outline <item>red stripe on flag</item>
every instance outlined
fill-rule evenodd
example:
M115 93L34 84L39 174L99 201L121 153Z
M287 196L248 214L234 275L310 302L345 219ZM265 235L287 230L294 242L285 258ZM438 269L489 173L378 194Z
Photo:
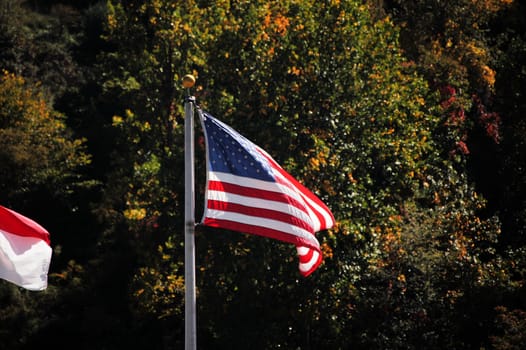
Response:
M302 255L298 255L299 257L300 264L304 264L309 262L312 259L313 255L314 254L312 249L309 249L307 254Z
M329 216L331 221L327 221L325 216L319 212L319 209L312 207L307 201L306 204L314 212L321 224L320 230L326 229L332 227L334 223L334 218L332 213L328 207L315 195L308 189L300 183L280 166L273 158L269 156L266 152L259 148L257 148L260 153L265 157L272 166L274 170L280 173L289 183L285 182L278 177L276 177L276 181L291 188L296 188L296 190L300 192L302 196L306 197L315 203Z
M322 257L321 252L318 256L317 259L308 270L302 270L301 264L303 264L300 261L300 274L305 277L309 276L312 273L316 270L321 263L323 258ZM313 254L313 250L308 251Z
M283 222L299 227L312 233L313 229L311 225L293 215L269 209L258 208L254 207L230 202L226 202L214 200L208 200L207 207L210 209L214 209L229 212L233 212L255 217L265 218Z
M290 204L305 211L303 203L300 202L286 194L285 193L269 191L255 188L228 183L219 181L209 181L208 189L211 190L236 194L248 197L252 197L256 199L261 199L270 200L278 202Z
M0 206L0 230L16 235L20 236L29 237L33 237L38 238L44 241L50 246L50 240L48 231L41 226L37 223L30 219L7 208Z
M314 246L307 240L289 233L284 232L266 227L236 222L234 221L210 218L206 217L203 224L207 226L226 229L236 231L262 236L269 238L275 239L298 246L304 246L319 251L319 248Z

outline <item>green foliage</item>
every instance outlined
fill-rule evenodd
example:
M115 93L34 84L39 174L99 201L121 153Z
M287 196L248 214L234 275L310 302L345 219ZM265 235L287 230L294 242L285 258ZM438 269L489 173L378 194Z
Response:
M255 259L262 251L264 256L289 255L286 247L244 237L223 244L213 231L203 230L207 240L198 242L198 251L205 251L207 257L200 265L200 313L206 320L222 316L230 326L244 328L245 321L239 314L241 306L254 305L244 312L257 314L267 302L264 294L257 298L241 293L232 300L232 291L247 291L254 286L267 290L293 290L312 315L308 326L325 330L310 339L310 345L320 344L331 334L335 347L344 346L343 334L355 334L354 343L381 348L390 342L415 345L423 341L436 342L454 326L446 316L426 322L402 320L360 331L361 327L375 320L397 304L407 305L402 312L454 315L466 289L486 283L479 264L481 255L490 260L493 256L477 244L494 245L498 224L477 218L476 210L484 205L467 182L462 166L465 159L460 151L450 152L452 145L462 146L462 127L445 125L443 117L470 105L452 90L439 96L430 92L425 81L417 75L418 66L404 59L398 47L398 32L389 18L373 22L366 7L354 2L256 2L240 4L219 3L212 7L176 7L160 0L138 6L117 2L108 7L108 39L118 50L104 56L109 71L103 86L105 93L127 103L125 117L115 116L112 123L123 131L123 140L132 152L120 156L136 170L129 173L124 216L129 220L129 232L144 235L152 217L167 217L174 207L159 205L163 198L181 198L179 193L163 196L169 183L179 183L169 166L182 153L172 145L180 143L180 110L172 106L178 76L175 66L196 68L199 75L197 93L203 91L203 104L266 149L327 202L339 220L336 228L321 238L327 259L318 282L325 288L321 295L304 291L296 284L267 277L266 270L279 271L278 276L289 276L294 272L266 259ZM161 270L142 268L137 276L151 276L138 279L138 291L152 290L155 283L147 282L142 289L139 281L157 277L162 283L156 289L170 296L170 281L180 281L179 268L175 267L172 277ZM399 291L397 299L389 299L377 286L402 285L404 279L412 283L421 303L416 303ZM212 322L201 325L206 333L217 334L208 340L217 347L232 342L227 330ZM407 256L412 247L416 219L412 216L431 218L417 228L419 239L429 238L444 243L436 246L420 244L417 256ZM152 296L153 304L144 306L161 317L168 310L176 317L179 308L162 308L163 300ZM414 279L405 277L409 271L430 270L429 266L439 266L443 273L436 277L427 271ZM279 291L272 299L298 310L304 308ZM432 331L439 323L443 330L419 336L409 331L417 324ZM160 231L178 232L177 220L161 224ZM300 332L283 346L302 345ZM233 301L218 309L211 306L216 299ZM181 262L181 251L175 248L168 256ZM157 267L156 258L145 253L145 262ZM143 171L154 160L160 164L153 172ZM168 133L167 121L175 125L173 136ZM434 287L447 283L451 286L437 292ZM280 329L268 328L269 334L280 334ZM182 235L175 232L174 241L182 241ZM189 26L198 14L200 20ZM214 265L229 263L219 268Z
M325 260L318 271L305 280L298 275L293 246L228 231L197 227L198 343L201 348L343 348L376 349L504 348L522 345L524 276L523 195L513 192L521 188L524 123L520 120L523 73L516 58L524 55L523 24L510 1L337 1L200 1L176 2L166 0L50 1L43 3L9 0L0 5L0 64L18 74L4 73L0 86L0 185L6 199L28 197L42 186L58 193L82 196L78 185L89 172L105 183L77 213L50 219L54 225L94 222L89 206L100 220L95 228L68 235L55 235L57 266L50 276L50 289L33 300L11 288L0 288L2 303L10 306L1 315L0 337L12 349L51 343L49 334L61 334L59 345L75 340L79 348L180 348L184 339L183 214L183 89L179 86L182 75L192 72L198 79L193 91L202 107L234 127L274 156L285 168L326 202L338 220L335 228L318 234ZM497 144L512 172L500 174L508 180L498 205L481 184L480 160L492 159ZM202 211L204 179L204 152L200 127L196 127L197 221ZM513 114L508 125L491 110L495 105ZM74 138L68 126L89 139ZM11 321L18 340L9 337ZM70 250L84 251L79 260Z
M20 77L4 71L0 79L0 187L5 201L9 201L24 193L33 191L40 186L48 187L52 191L58 194L66 194L82 183L82 179L78 173L80 168L90 163L90 157L85 153L83 148L84 140L72 138L64 122L64 117L50 107L39 93Z
M42 82L41 90L45 92L47 99L60 98L68 89L72 85L83 78L78 66L71 54L71 49L77 45L80 17L80 13L72 7L57 3L47 13L31 11L30 1L20 0L3 0L0 6L0 41L2 45L0 56L1 68L22 76L31 83Z
M31 293L20 289L13 285L7 285L5 286L0 286L0 301L3 306L0 315L0 338L2 341L3 347L7 348L16 349L22 344L30 342L31 338L46 326L46 322L38 322L46 319L46 311L45 307L46 303L52 304L57 295L54 291L48 290L38 295L30 295Z

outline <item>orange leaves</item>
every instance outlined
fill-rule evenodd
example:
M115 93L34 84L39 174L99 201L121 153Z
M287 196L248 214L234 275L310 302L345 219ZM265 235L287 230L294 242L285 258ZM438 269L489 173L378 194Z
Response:
M298 68L295 66L291 66L293 67L289 68L288 73L293 75L297 76L301 75L302 70Z
M288 18L280 13L273 13L269 6L271 5L267 5L267 12L263 22L263 29L265 32L268 30L280 36L284 36L287 32L290 23Z
M276 45L278 40L286 35L288 31L290 24L288 17L281 13L279 9L274 9L270 8L270 4L265 5L265 14L262 23L261 28L261 32L256 40L256 44L260 41L266 42L270 42L274 45ZM274 52L274 48L271 46L269 53L272 55Z
M486 65L485 65L481 67L482 72L481 74L482 78L486 83L488 86L493 87L494 87L496 79L496 72L488 66Z
M401 236L401 232L399 228L393 227L387 227L381 230L381 238L382 242L383 250L388 253L402 252L401 244L400 240Z
M352 173L348 173L347 176L348 179L351 183L356 184L358 181L354 178Z
M324 259L332 259L333 257L333 251L332 249L327 242L323 242L320 247L322 252L322 254Z
M394 133L395 131L395 129L393 128L391 128L386 131L381 134L383 135L390 135Z
M313 157L309 159L309 164L311 168L311 169L315 170L319 170L320 168L320 164L326 164L325 160L322 158L320 158L322 159Z
M323 140L318 140L317 148L310 151L313 155L309 160L309 165L312 170L316 171L320 171L320 168L324 167L333 162L332 157L330 160L330 148L324 144Z
M479 1L481 0L473 1L475 0L472 1L474 8L475 6L475 10L483 12L495 13L501 10L515 1L513 0L485 0Z
M323 190L329 194L330 196L334 196L337 194L335 190L330 181L331 180L323 180L322 185Z
M281 36L284 36L286 33L289 25L289 21L288 18L280 14L278 14L275 18L274 20L275 32Z

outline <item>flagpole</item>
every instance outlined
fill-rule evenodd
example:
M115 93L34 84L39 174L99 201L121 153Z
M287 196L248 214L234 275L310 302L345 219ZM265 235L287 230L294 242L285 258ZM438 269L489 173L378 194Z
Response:
M195 78L191 75L186 75L183 79L183 85L187 90L184 107L185 107L184 135L185 147L185 250L185 350L196 350L196 304L195 281L195 241L194 237L195 229L195 191L194 168L194 109L195 97L190 95L190 89L195 83Z

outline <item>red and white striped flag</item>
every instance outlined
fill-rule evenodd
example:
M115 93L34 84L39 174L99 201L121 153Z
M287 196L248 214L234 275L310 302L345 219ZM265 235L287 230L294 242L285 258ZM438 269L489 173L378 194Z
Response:
M207 167L206 204L202 222L206 226L216 227L263 236L294 244L299 256L299 270L302 275L307 276L313 272L323 260L319 243L314 234L318 231L330 228L335 224L332 213L322 201L285 171L270 155L234 130L205 112L198 111L206 135Z
M47 278L52 252L50 245L49 233L42 226L30 219L10 209L0 206L0 278L4 279L29 290L42 290L47 288Z

